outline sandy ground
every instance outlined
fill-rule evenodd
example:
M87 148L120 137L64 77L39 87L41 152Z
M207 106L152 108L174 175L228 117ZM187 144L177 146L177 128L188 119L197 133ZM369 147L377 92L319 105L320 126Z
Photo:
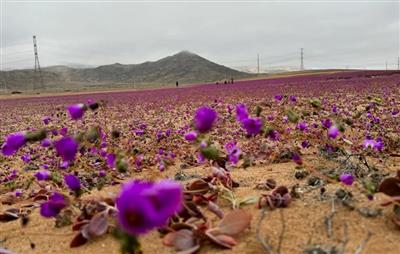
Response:
M387 253L397 253L400 248L400 232L390 221L391 209L385 208L382 215L374 218L365 218L356 210L352 211L340 204L335 205L337 212L333 218L333 235L330 240L327 235L327 228L324 222L326 216L330 214L331 208L331 199L319 200L319 188L303 194L300 199L294 199L288 208L269 211L262 224L261 232L269 241L273 247L277 248L279 236L282 228L281 215L282 211L286 224L281 247L281 253L302 253L307 245L340 246L344 236L344 224L348 225L348 242L344 253L354 253L358 246L366 237L368 231L373 233L362 253ZM61 228L54 228L54 220L41 218L38 211L34 211L27 227L22 228L19 221L15 221L1 224L0 233L0 246L19 253L95 253L100 254L119 253L119 246L117 241L110 235L103 236L81 247L72 249L68 246L74 234L69 226ZM253 189L256 183L272 177L279 184L290 186L296 183L304 186L307 180L296 180L293 176L295 164L290 162L277 164L260 165L245 169L235 169L232 178L238 180L241 186L234 191L239 197L250 196L259 196L267 191ZM256 237L256 226L258 222L260 212L254 204L243 207L253 215L251 228L240 235L237 239L239 243L230 251L207 245L198 253L229 253L233 254L246 253L265 253ZM144 253L174 253L173 249L162 245L160 237L156 231L142 237L141 240ZM361 194L358 182L356 184L348 188L359 202L355 203L357 208L363 207L380 208L379 204L385 197L378 195L375 201L369 201ZM118 191L118 186L104 188L101 192L92 192L90 196L105 196ZM207 168L198 167L184 170L187 173L207 174ZM146 177L156 178L162 175L158 173L152 174L145 171L136 174L138 178ZM327 193L334 193L336 189L343 186L338 183L326 185ZM390 170L400 169L400 160L390 162ZM173 176L179 170L170 168L162 176ZM223 199L217 202L226 211L230 210L227 204ZM210 215L211 221L217 221L214 215ZM31 249L30 240L35 244L35 248ZM8 209L4 205L0 210Z

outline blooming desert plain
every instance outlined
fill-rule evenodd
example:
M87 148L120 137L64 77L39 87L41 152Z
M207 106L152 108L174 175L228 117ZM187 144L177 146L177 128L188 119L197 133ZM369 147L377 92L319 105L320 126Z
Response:
M400 243L400 71L346 71L243 81L225 84L207 84L188 87L121 92L12 98L0 99L0 199L0 253L295 253L398 253Z

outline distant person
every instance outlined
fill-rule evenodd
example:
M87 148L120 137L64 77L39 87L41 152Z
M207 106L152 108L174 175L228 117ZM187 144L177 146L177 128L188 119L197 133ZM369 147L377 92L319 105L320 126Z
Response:
M178 81L176 81L176 87L180 86L179 85Z
M231 84L235 83L234 82L234 79L232 77L231 79Z
M225 79L224 84L227 84L227 81Z

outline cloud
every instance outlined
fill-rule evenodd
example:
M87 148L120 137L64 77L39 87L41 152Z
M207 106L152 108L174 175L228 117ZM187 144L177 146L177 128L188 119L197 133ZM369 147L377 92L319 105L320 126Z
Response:
M117 62L124 63L138 63L149 60L155 60L182 50L190 50L214 61L231 66L254 66L259 53L263 67L286 66L299 66L300 47L305 48L305 65L310 68L342 68L346 66L378 68L383 68L386 60L395 67L399 51L399 5L395 2L347 3L343 2L285 3L247 3L243 2L217 3L170 3L127 3L75 2L71 3L55 2L3 3L2 18L2 57L3 68L16 68L31 67L33 63L32 35L36 33L38 40L39 54L42 65L71 64L99 65Z

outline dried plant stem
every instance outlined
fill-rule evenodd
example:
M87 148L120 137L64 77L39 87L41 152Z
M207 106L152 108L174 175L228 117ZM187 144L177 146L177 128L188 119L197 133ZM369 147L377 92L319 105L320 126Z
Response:
M256 232L257 238L266 252L266 253L273 254L274 254L274 252L269 244L265 239L265 237L261 236L261 232L260 231L262 222L264 219L266 215L266 208L262 208L261 212L260 213L260 218L257 225Z
M284 215L283 209L280 209L280 213L282 226L281 235L280 233L278 247L277 252L280 254L281 252L281 247L283 240L284 234L286 229L286 225Z
M341 251L338 253L344 253L344 251L348 242L349 238L348 240L348 226L347 222L344 223L343 232L344 236L343 237Z
M372 234L369 230L366 237L362 242L361 242L355 251L354 254L361 254L365 247L372 235Z
M336 213L335 206L335 197L332 197L331 208L331 213L327 216L325 218L325 223L327 227L327 232L328 238L331 238L333 234L332 223L333 225L333 218Z

